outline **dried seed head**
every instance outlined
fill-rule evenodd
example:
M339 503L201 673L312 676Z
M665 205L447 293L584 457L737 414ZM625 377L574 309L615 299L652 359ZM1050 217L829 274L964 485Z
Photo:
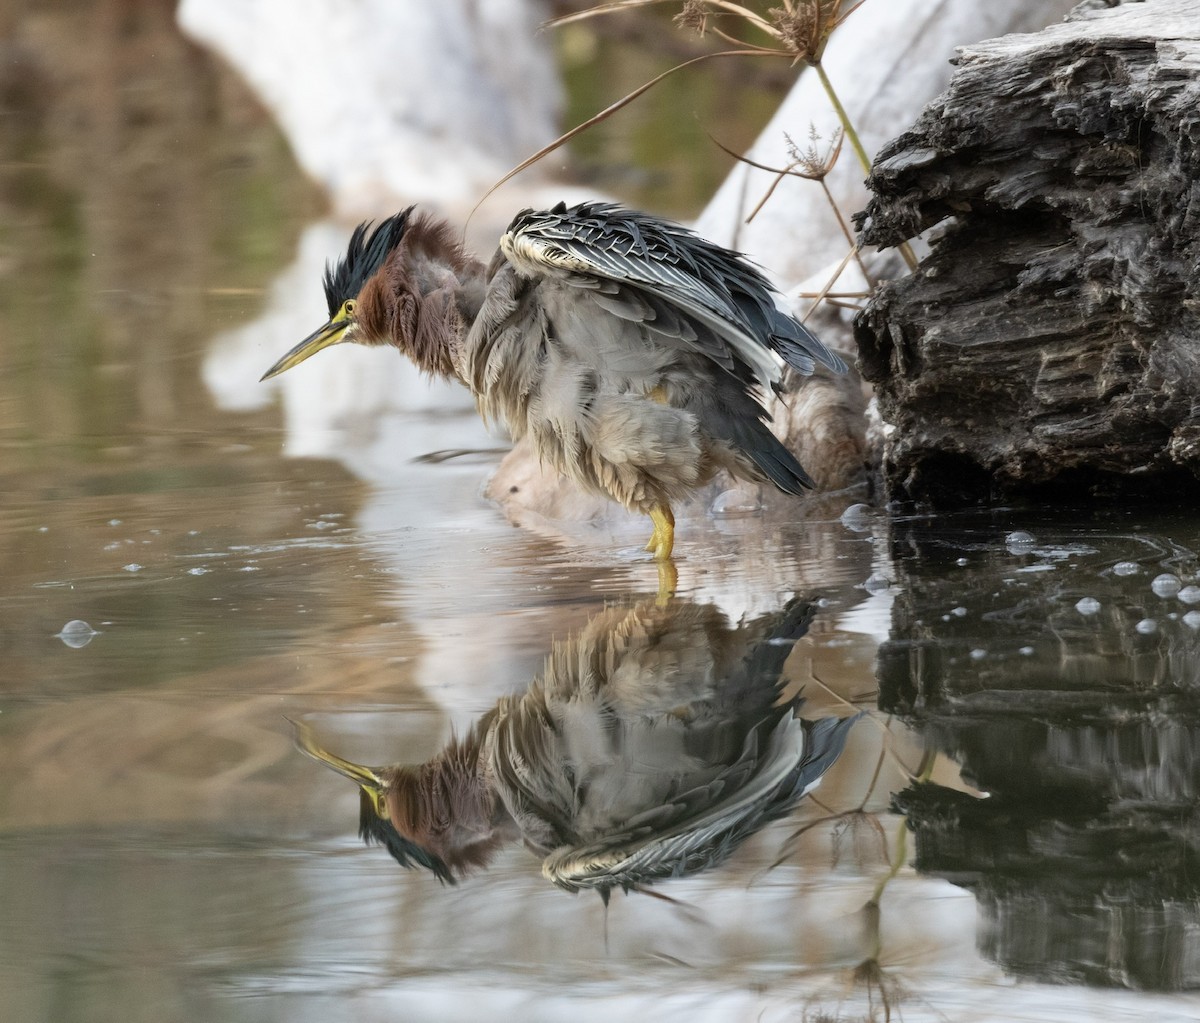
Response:
M808 135L808 144L802 148L788 133L784 134L792 170L814 180L819 180L825 177L837 162L843 141L843 134L840 128L834 131L824 152L820 151L819 144L823 139L815 126L810 123Z
M801 0L784 8L771 9L767 13L767 17L784 48L793 55L796 61L809 60L819 57L830 34L853 10L857 3L844 12L845 0Z
M707 29L708 8L704 0L686 0L680 13L675 16L674 22L684 29L690 29L703 36Z

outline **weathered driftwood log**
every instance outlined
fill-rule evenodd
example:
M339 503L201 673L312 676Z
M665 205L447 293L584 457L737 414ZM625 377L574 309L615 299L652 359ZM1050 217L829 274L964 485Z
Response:
M892 495L942 504L1021 492L1081 494L1091 491L1200 490L1200 6L1193 0L1148 0L1112 8L1082 5L1068 21L1033 35L1008 36L963 48L949 89L926 109L913 127L880 151L869 183L876 195L859 221L863 242L895 245L941 222L947 222L915 275L886 284L856 325L863 375L876 386L881 414L893 428L885 453L884 478Z

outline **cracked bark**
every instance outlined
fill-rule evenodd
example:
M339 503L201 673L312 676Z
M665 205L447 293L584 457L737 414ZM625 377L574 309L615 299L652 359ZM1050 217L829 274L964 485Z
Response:
M868 183L875 195L858 221L863 242L889 247L939 224L931 251L913 276L885 283L855 326L863 377L875 385L883 418L893 426L884 455L884 476L890 495L941 505L1026 493L1073 497L1089 493L1200 493L1200 7L1191 0L1148 0L1111 8L1082 4L1068 21L1035 34L1007 36L962 48L953 81L908 130L880 151Z

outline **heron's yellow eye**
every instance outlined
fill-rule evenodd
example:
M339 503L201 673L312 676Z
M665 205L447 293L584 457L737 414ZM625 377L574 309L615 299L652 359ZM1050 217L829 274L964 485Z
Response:
M343 317L348 319L354 315L356 307L356 303L352 298L344 303L342 309Z

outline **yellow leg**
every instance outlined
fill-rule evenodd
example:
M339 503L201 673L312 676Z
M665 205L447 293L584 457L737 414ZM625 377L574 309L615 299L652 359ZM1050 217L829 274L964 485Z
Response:
M678 588L678 573L674 562L670 559L656 561L658 576L658 593L656 603L657 607L667 607Z
M653 533L645 549L653 553L656 559L662 561L670 560L672 554L674 538L674 517L669 505L663 504L651 509L649 513L654 526Z

